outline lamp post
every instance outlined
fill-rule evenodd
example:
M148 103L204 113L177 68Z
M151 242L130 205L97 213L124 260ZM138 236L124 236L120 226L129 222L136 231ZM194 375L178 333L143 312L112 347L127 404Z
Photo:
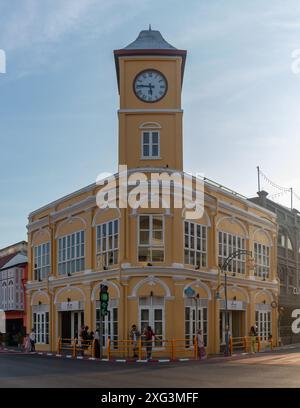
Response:
M224 284L225 306L225 355L228 356L229 354L229 318L227 296L227 269L230 263L235 259L241 255L247 255L252 257L252 252L247 250L244 250L240 249L242 250L237 250L232 253L226 258L225 259L222 264L219 265L219 269L221 273L224 273ZM217 299L220 299L220 295L217 291ZM220 284L217 289L221 286Z

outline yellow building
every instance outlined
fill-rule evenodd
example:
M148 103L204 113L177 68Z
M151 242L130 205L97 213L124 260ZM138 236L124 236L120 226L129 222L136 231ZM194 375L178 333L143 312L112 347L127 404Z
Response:
M28 327L35 327L37 335L37 350L55 350L58 337L68 338L76 336L83 323L95 330L99 322L99 287L102 282L108 286L110 295L109 314L105 318L105 340L128 339L131 326L136 323L141 331L145 325L151 325L159 339L186 338L186 348L192 347L196 319L203 332L208 353L218 352L225 340L224 274L220 274L218 266L235 249L251 250L256 261L252 262L242 254L229 265L227 277L228 306L230 327L233 337L246 336L252 325L257 325L260 336L266 341L271 334L277 342L277 302L279 289L276 260L276 237L277 231L275 215L234 192L206 179L204 183L204 212L199 219L186 219L186 208L175 208L173 195L170 208L165 208L162 203L156 208L136 208L126 207L101 209L97 205L96 196L103 187L95 183L32 212L29 216L28 230L29 252L29 281L27 285ZM176 49L165 41L159 32L150 29L142 32L132 44L114 53L120 97L119 122L119 164L127 165L129 176L138 171L146 176L146 185L152 173L183 174L183 146L181 97L186 51ZM187 297L188 290L194 289L193 297ZM163 345L158 342L156 346L163 354Z

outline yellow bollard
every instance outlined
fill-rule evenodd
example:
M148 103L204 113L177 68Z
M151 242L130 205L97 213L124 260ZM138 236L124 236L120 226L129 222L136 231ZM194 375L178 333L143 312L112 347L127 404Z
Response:
M72 350L72 357L75 358L76 358L77 354L76 343L76 339L73 339Z
M143 359L142 358L142 341L141 337L139 337L138 344L138 352L139 360Z
M108 337L107 342L107 357L109 361L111 357L111 342L110 337Z
M62 350L61 341L61 337L58 338L57 349L57 354L61 354L61 348Z
M175 344L175 340L173 338L171 341L171 359L174 360L175 358L175 353L174 355L175 351L175 346L174 348Z
M194 357L197 361L198 357L198 349L197 336L195 336L194 341ZM201 360L201 356L200 354L200 358Z
M95 346L96 342L94 339L92 342L92 358L95 358Z

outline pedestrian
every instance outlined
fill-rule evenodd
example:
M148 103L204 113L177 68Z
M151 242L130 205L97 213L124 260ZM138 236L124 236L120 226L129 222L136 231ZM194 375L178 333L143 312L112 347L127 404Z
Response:
M84 336L85 327L86 326L82 325L79 332L79 339L77 343L78 344L78 348L81 349L81 353L82 355L84 354L83 350Z
M23 340L23 351L25 352L29 352L30 350L30 344L29 335L30 334L26 333Z
M256 340L257 334L254 326L251 326L249 335L250 339L250 350L251 354L254 354L256 351Z
M97 328L95 332L94 338L95 354L95 358L100 358L100 332L98 328Z
M229 325L226 325L225 328L225 355L227 356L231 354L232 350L230 348L230 339L232 336Z
M135 324L133 324L130 333L130 340L132 341L133 351L133 358L138 358L138 341L141 335Z
M197 332L197 339L198 355L199 359L205 359L206 357L206 352L204 343L204 339L203 334L201 329L198 329Z
M151 326L147 326L144 331L143 336L145 340L147 356L147 360L151 360L152 356L152 341L154 337L155 339L155 334L152 329Z
M82 351L82 356L84 356L84 350L88 348L89 340L89 327L87 326L85 326L83 330L81 335L82 337L81 345Z
M36 335L34 328L32 328L32 330L29 336L30 344L30 352L35 352Z

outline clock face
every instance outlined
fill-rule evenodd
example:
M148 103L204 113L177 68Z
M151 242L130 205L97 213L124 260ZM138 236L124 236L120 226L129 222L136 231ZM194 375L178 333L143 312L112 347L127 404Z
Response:
M156 102L161 99L166 95L168 85L166 79L164 75L158 71L153 69L149 69L139 73L136 77L134 81L133 86L135 94L138 98L144 102L151 103Z

